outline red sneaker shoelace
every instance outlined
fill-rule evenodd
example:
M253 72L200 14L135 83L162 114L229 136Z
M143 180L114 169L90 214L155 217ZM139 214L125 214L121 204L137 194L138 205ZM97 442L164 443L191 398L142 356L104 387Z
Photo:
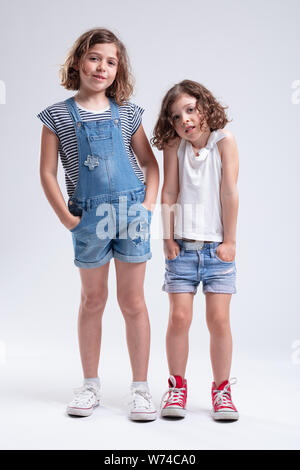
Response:
M215 411L220 411L225 408L228 409L232 409L233 411L237 411L232 401L230 385L234 385L237 381L237 379L233 377L230 381L226 380L217 388L216 387L215 383L213 383L212 388L212 397L213 407Z
M163 408L170 406L178 406L185 409L186 402L187 390L187 385L186 380L184 380L179 376L170 376L168 381L169 385L169 389L165 393L162 399L163 404L164 402Z

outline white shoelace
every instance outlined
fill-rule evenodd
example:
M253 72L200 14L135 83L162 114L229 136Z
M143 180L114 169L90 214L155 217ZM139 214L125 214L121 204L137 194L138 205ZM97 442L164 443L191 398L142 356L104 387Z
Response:
M179 402L180 406L183 406L183 402L184 398L185 388L179 388L173 387L175 388L169 388L165 393L162 398L162 400L161 404L164 405L168 404L172 404L174 401ZM169 393L170 395L166 400L165 398Z
M131 393L132 393L132 398L130 404L133 410L144 409L152 409L152 405L151 394L147 391L145 390L133 389Z
M75 396L72 402L72 405L80 407L80 406L84 406L88 407L94 404L99 398L99 393L97 389L91 385L83 385L82 387L75 389L74 390L74 394Z
M237 379L235 377L231 379L230 380L223 390L213 390L214 396L214 405L218 404L224 407L232 407L232 402L230 393L228 391L229 386L237 383Z

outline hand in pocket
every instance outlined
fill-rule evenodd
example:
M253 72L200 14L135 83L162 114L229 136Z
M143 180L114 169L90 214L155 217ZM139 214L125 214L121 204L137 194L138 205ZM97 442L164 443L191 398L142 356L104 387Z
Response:
M216 255L221 261L228 262L233 262L235 258L236 251L235 246L235 244L230 243L226 243L222 242L217 248L216 251Z

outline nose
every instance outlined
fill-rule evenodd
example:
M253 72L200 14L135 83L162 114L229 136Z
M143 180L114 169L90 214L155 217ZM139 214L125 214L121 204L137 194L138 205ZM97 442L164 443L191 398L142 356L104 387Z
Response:
M98 63L97 68L97 70L101 71L105 71L106 67L105 68L105 64L103 60L102 60Z
M185 113L184 113L182 117L182 123L189 123L190 121L189 115Z

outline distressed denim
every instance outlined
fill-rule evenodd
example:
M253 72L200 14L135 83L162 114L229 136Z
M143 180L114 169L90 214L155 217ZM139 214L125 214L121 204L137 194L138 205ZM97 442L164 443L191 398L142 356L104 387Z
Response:
M203 243L203 247L201 242L186 242L180 239L175 241L180 245L180 251L176 258L171 260L165 259L165 281L163 287L164 292L173 293L191 292L195 294L200 283L202 280L203 293L213 292L214 293L226 293L231 294L236 293L236 288L235 284L236 278L236 268L235 261L229 262L222 261L216 254L216 250L220 242Z
M113 257L125 262L142 262L151 258L150 243L150 227L152 213L142 205L145 197L145 186L137 177L132 168L128 159L121 132L121 123L117 106L114 100L110 98L111 119L103 121L93 121L83 122L78 111L74 98L66 99L66 104L73 121L77 137L79 173L78 182L74 193L68 202L68 208L71 213L81 217L79 224L71 230L75 257L74 262L76 266L83 268L92 268L104 265Z

